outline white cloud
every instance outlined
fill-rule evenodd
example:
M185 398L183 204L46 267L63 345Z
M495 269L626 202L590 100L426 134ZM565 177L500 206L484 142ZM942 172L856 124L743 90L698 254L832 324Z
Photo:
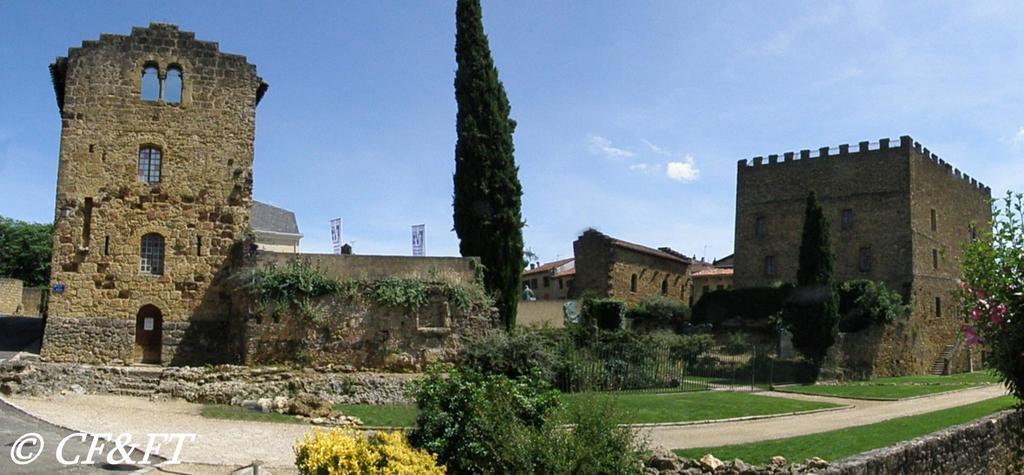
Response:
M632 151L620 148L614 147L611 142L607 138L595 135L591 135L589 138L589 150L593 153L599 155L603 155L608 158L629 158L635 155Z
M642 173L647 174L659 173L661 169L661 165L659 164L638 163L638 164L629 165L629 169L633 171L638 171Z
M1016 145L1024 145L1024 125L1013 135L1012 142Z
M668 163L666 169L666 176L671 179L682 182L692 182L698 179L700 170L696 168L694 158L687 154L682 161L673 161Z

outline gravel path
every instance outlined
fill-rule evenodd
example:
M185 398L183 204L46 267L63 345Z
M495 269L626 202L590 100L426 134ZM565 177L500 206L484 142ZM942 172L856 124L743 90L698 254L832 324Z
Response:
M181 458L186 463L241 467L260 459L269 467L293 467L293 443L313 429L307 425L207 419L200 415L201 405L178 401L155 402L133 397L72 394L44 399L20 398L11 401L33 415L66 427L93 433L130 433L145 440L147 433L197 433L197 442L185 445ZM725 445L796 436L879 422L884 420L950 408L1000 396L1007 392L1001 385L988 386L904 401L866 401L786 393L759 393L767 396L831 402L853 406L848 409L820 413L755 420L683 426L646 427L638 430L653 444L671 448L682 448ZM160 452L165 457L172 454Z
M647 428L640 430L652 444L674 449L700 447L710 447L784 438L876 423L890 419L946 409L997 397L1008 393L1002 385L987 385L982 387L925 397L895 401L869 401L785 393L758 393L765 396L828 402L854 406L845 410L745 421L714 423L692 426L668 426Z

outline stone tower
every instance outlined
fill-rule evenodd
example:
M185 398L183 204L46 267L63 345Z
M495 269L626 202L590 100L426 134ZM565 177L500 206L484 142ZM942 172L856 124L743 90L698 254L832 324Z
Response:
M231 361L237 358L226 279L233 253L239 252L250 220L255 110L267 87L244 56L220 53L217 43L202 41L173 25L154 23L147 28L134 28L129 36L103 34L98 41L86 41L50 66L62 126L56 201L52 269L53 290L42 350L44 359L90 363L126 363L187 364Z
M974 238L976 227L987 225L991 219L990 188L952 166L907 135L895 142L888 139L830 148L742 160L738 162L734 283L737 288L768 286L783 282L795 282L806 198L813 189L831 225L831 239L835 260L835 274L838 281L861 279L881 281L902 294L911 307L910 316L883 327L848 335L842 349L851 367L876 376L924 373L945 359L966 361L967 352L957 337L964 317L957 311L954 295L960 275L958 263L964 241Z

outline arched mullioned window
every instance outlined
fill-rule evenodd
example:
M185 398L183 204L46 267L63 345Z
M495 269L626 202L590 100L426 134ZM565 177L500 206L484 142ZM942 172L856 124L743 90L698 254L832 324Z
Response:
M141 240L140 251L140 272L144 274L159 275L163 275L164 263L164 238L160 235L155 233L151 233L143 236Z
M150 184L158 184L161 180L162 154L161 150L154 146L140 146L138 165L138 175L140 182Z
M161 90L160 83L159 72L157 67L153 65L147 65L142 72L141 85L141 89L140 96L143 101L159 101Z
M179 66L170 66L167 71L166 78L163 85L163 98L166 103L171 104L180 104L182 98L183 82L181 70Z

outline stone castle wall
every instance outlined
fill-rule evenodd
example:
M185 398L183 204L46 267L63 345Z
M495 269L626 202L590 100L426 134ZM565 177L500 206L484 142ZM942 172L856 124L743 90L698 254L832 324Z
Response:
M461 307L453 296L443 290L449 286L467 289L480 285L474 276L478 267L476 258L413 258L390 256L302 255L260 253L253 259L247 259L247 265L258 266L280 265L295 261L304 262L338 281L350 281L360 289L355 296L343 290L311 301L312 313L304 315L292 308L265 308L242 292L235 292L235 307L248 314L240 328L241 362L256 365L296 362L311 366L345 365L357 368L400 371L419 370L432 361L453 361L464 338L479 335L498 326L496 310L483 301L474 301ZM365 289L386 278L414 279L424 282L427 303L416 308L383 305L367 294Z
M384 279L389 277L400 278L433 279L458 284L470 284L475 282L478 262L475 258L449 257L428 257L318 254L302 254L297 256L291 253L264 252L260 251L255 261L260 265L275 264L281 265L297 258L302 260L333 278L342 280L349 279L368 281Z
M23 283L20 279L0 278L0 315L14 315L19 312L22 306Z
M948 345L956 345L962 318L952 299L959 275L957 261L971 222L983 227L990 219L989 189L959 172L905 135L896 145L883 138L878 144L860 143L855 151L841 145L838 151L822 148L813 156L809 151L777 157L756 157L751 164L742 159L738 167L735 267L735 287L767 286L779 282L795 282L807 191L814 190L830 223L837 280L868 279L881 281L901 293L911 305L911 315L871 334L871 342L863 335L850 337L859 347L851 350L859 366L869 377L927 372ZM776 276L765 274L765 256L774 256ZM852 226L844 230L841 217L844 209L852 210ZM861 268L861 251L869 248L869 270ZM763 233L758 236L757 221L763 221ZM936 216L936 228L932 229L932 209ZM936 311L936 296L942 311Z
M179 327L195 322L225 322L231 312L229 295L222 284L234 249L247 227L251 205L253 147L256 105L266 86L243 56L221 53L216 43L197 41L193 34L165 24L152 24L147 28L135 28L129 36L103 34L98 41L86 41L50 66L62 122L55 216L52 284L62 285L65 291L53 293L49 305L49 320L42 350L44 358L70 361L104 357L131 358L136 315L144 305L156 306L164 322L175 322L164 334L162 362L177 360ZM182 91L180 104L140 99L143 69L154 65L164 77L172 67L181 70ZM164 237L164 269L160 276L140 272L140 239L151 232ZM141 147L158 147L162 156L159 183L143 183L137 173ZM116 346L101 351L95 346ZM199 341L217 336L205 335Z

